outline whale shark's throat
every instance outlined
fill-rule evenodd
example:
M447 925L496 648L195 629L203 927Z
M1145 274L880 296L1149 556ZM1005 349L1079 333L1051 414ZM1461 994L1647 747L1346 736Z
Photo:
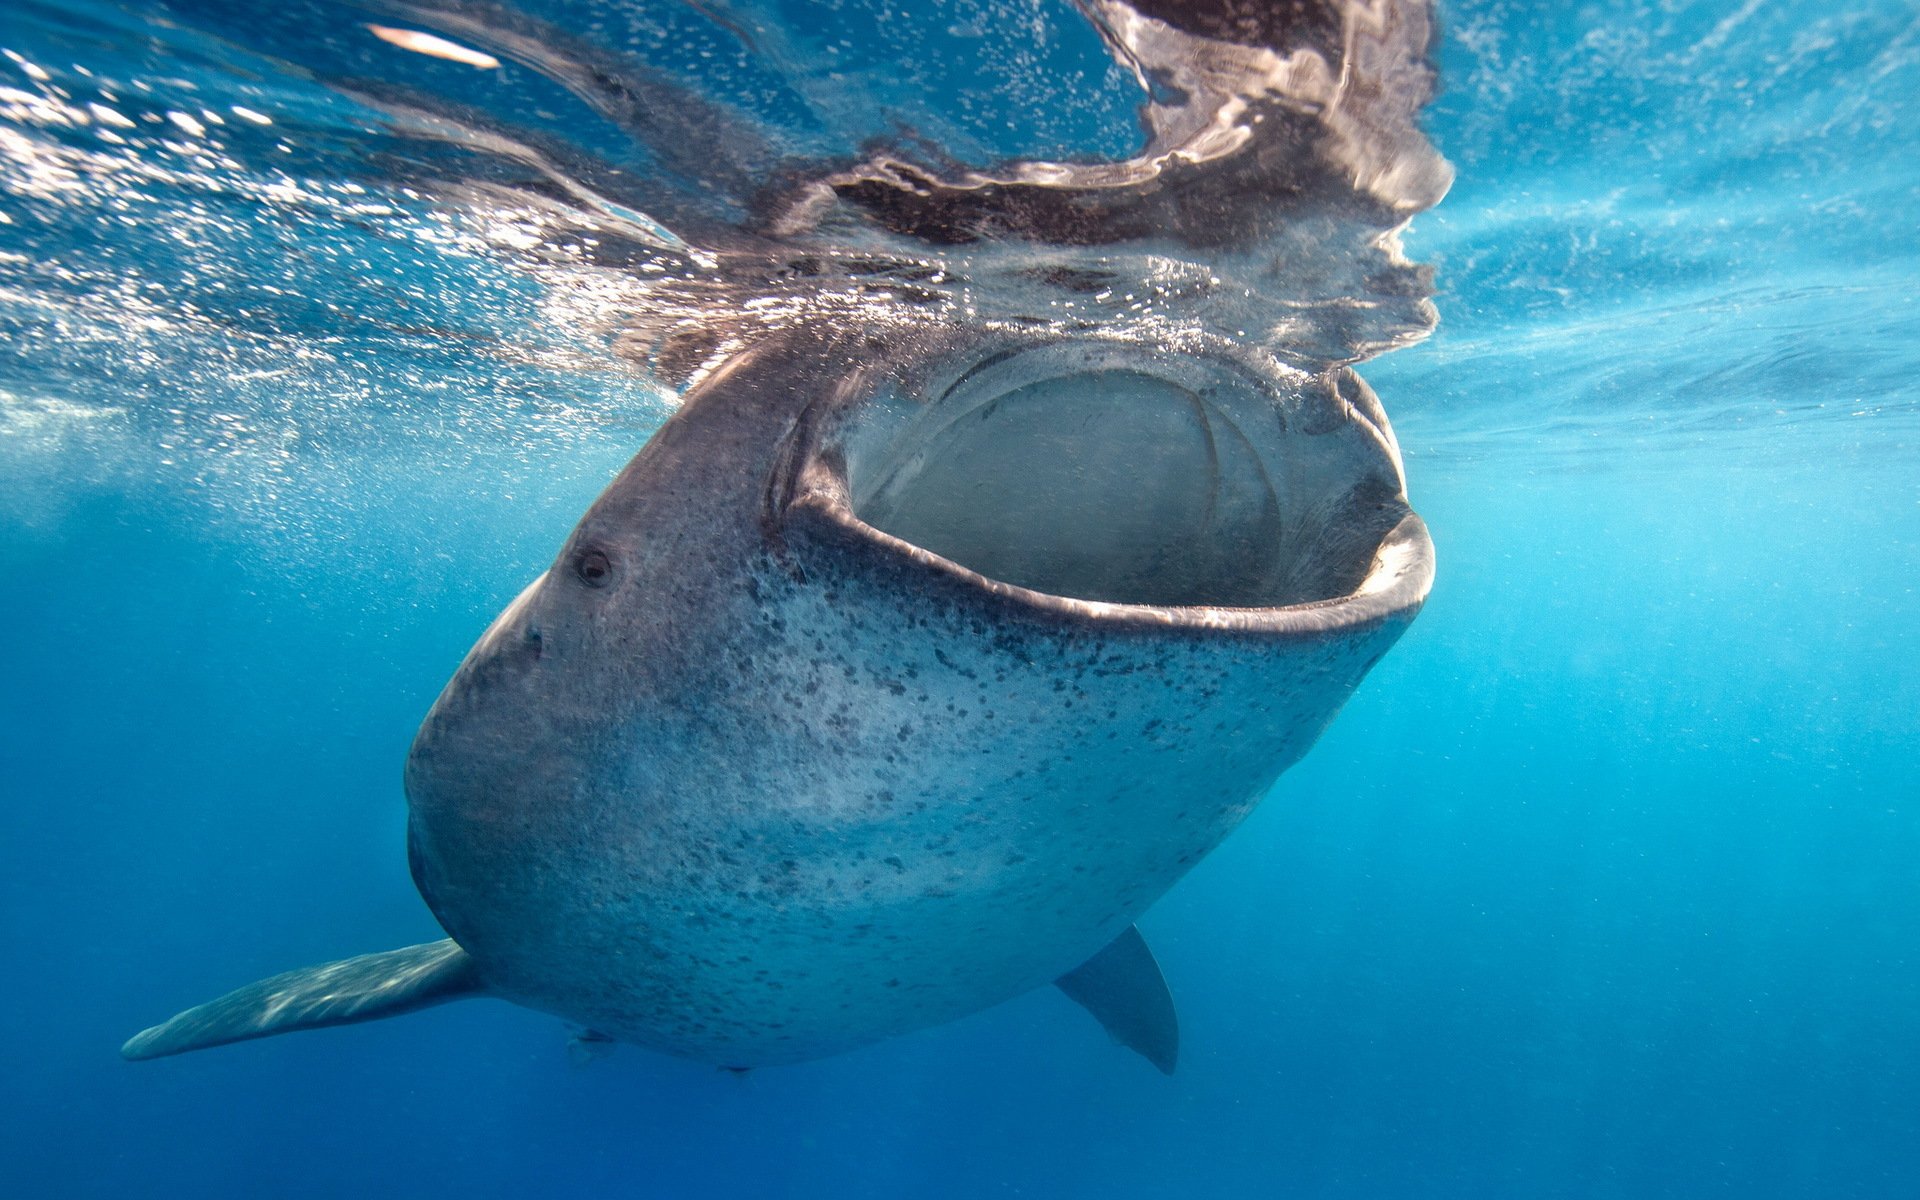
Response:
M883 429L853 439L847 466L853 513L868 524L993 579L1049 594L1121 604L1268 608L1342 596L1366 572L1385 521L1378 495L1329 482L1301 458L1309 437L1294 426L1272 382L1131 347L1055 347L988 363L968 373L909 418L878 422Z

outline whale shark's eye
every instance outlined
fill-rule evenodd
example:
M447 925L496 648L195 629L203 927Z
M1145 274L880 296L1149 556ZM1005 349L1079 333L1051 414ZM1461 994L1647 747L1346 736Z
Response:
M573 559L573 570L577 578L589 588L604 588L612 579L612 565L607 555L597 548L588 547L577 552Z

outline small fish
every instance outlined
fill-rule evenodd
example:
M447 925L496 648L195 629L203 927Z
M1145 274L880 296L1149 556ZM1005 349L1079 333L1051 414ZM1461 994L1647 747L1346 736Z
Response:
M617 1044L616 1039L592 1029L581 1028L572 1033L567 1042L567 1054L570 1065L577 1069L586 1067L610 1055Z

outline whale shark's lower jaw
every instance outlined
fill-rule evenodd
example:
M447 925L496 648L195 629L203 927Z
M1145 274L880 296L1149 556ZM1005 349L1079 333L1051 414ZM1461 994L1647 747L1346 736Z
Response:
M793 504L849 534L971 583L1067 616L1108 621L1311 632L1373 621L1417 610L1432 583L1433 550L1424 525L1407 504L1397 449L1374 394L1350 371L1318 380L1232 354L1180 355L1116 341L1054 341L969 359L909 393L883 390L847 407L810 448Z

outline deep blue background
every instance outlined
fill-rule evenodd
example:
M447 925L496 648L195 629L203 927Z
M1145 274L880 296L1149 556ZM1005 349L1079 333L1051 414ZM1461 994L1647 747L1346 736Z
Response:
M1761 12L1730 4L1529 13L1526 6L1461 6L1451 24L1435 137L1462 167L1461 187L1409 240L1442 267L1442 333L1368 370L1397 420L1416 502L1440 546L1440 579L1428 610L1268 805L1143 921L1183 1013L1183 1064L1163 1080L1051 992L835 1060L737 1077L629 1049L577 1070L557 1020L492 1002L134 1066L115 1055L127 1034L213 992L286 967L436 935L405 874L399 768L415 723L483 623L538 569L644 428L549 444L437 423L340 468L352 495L290 488L282 525L223 509L155 464L97 464L84 437L14 478L0 549L0 765L6 826L0 852L0 1192L23 1196L582 1195L1544 1197L1913 1197L1920 1183L1920 465L1911 302L1917 31L1902 7L1772 6Z

